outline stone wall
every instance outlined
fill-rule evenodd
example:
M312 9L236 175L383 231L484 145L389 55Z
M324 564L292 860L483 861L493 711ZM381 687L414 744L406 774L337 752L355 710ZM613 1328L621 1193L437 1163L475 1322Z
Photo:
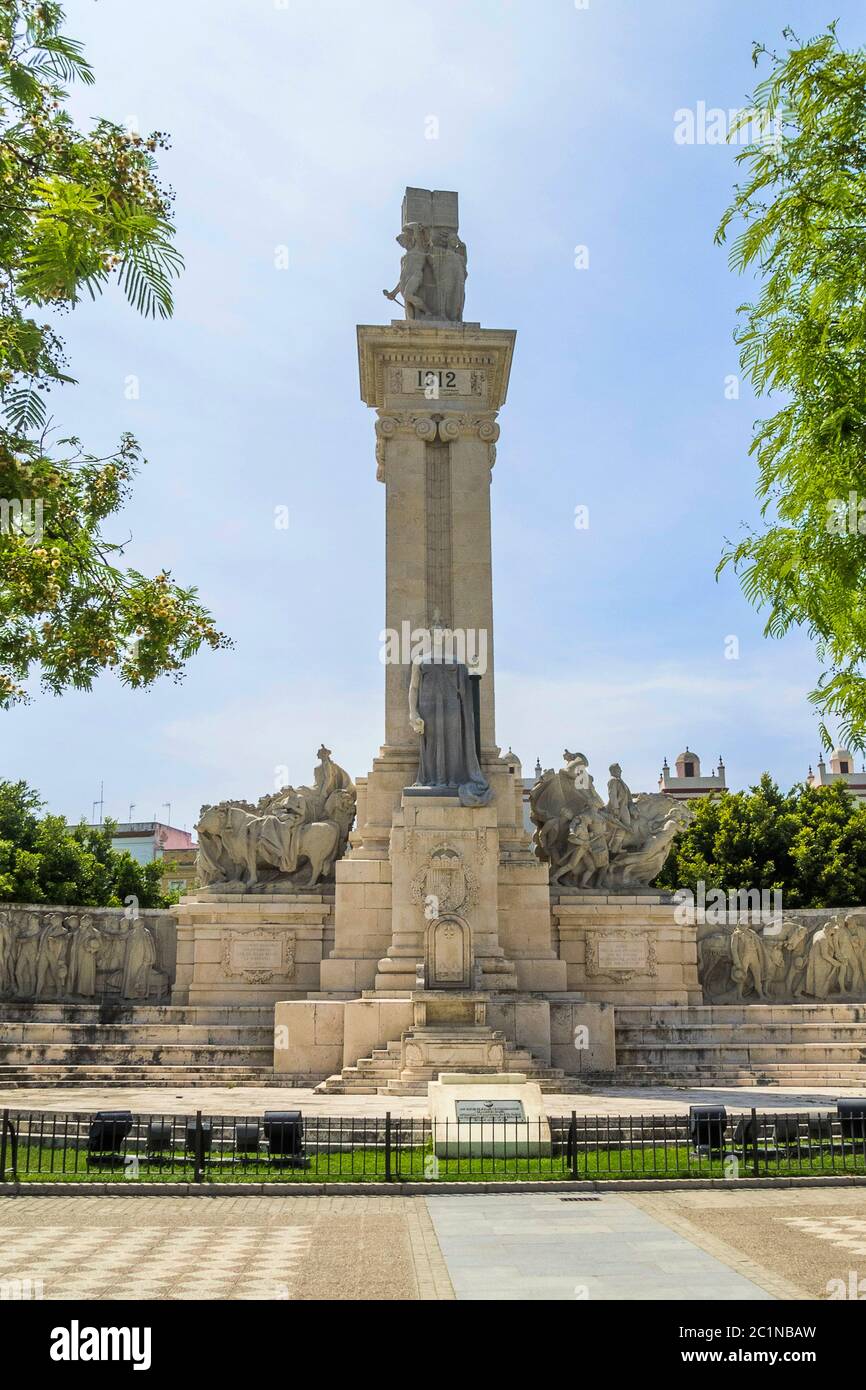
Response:
M133 921L124 909L38 904L0 903L0 997L7 999L76 1002L100 1001L106 999L169 1000L176 973L176 918L169 909L140 909Z

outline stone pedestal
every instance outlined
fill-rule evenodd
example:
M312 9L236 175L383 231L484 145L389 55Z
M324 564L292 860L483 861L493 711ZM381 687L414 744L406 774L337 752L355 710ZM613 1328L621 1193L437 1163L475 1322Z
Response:
M171 1003L185 1005L237 1004L264 1005L294 997L302 1000L309 991L318 991L321 962L333 939L333 897L325 892L286 894L222 894L203 891L183 898L175 909L177 921L177 966Z
M564 891L551 897L554 931L558 936L560 957L567 966L569 991L578 991L585 999L613 1004L647 1004L670 1005L701 1003L702 994L698 980L696 934L694 925L678 924L676 907L657 894L621 895Z
M437 1158L455 1158L459 1156L532 1156L549 1155L551 1151L551 1134L540 1087L526 1076L518 1073L488 1075L482 1078L471 1073L447 1072L428 1084L434 1151Z

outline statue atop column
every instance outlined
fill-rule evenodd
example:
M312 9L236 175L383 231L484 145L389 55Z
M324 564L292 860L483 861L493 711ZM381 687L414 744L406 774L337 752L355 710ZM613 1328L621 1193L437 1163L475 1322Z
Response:
M462 323L467 272L467 247L458 234L458 194L452 192L407 188L402 206L402 229L396 240L403 249L399 281L393 290L383 290L385 297L402 304L407 320L425 320Z

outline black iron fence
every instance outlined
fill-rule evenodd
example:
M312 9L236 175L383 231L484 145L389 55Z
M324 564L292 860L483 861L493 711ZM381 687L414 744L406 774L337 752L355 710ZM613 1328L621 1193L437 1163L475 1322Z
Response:
M125 1110L84 1113L3 1110L0 1128L0 1181L17 1183L74 1181L221 1182L411 1182L666 1179L866 1175L866 1100L841 1102L835 1111L727 1113L722 1107L694 1107L690 1115L592 1116L573 1114L542 1120L484 1120L437 1122L415 1116L345 1117L276 1110L256 1116L137 1115Z

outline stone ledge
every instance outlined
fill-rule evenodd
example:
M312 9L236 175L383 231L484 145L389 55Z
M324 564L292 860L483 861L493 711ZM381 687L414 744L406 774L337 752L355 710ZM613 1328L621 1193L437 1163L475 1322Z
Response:
M116 1183L29 1182L25 1183L0 1183L0 1197L37 1196L178 1196L201 1197L228 1196L391 1196L476 1195L488 1193L537 1194L544 1192L566 1193L645 1192L795 1188L810 1189L823 1187L866 1186L866 1176L854 1175L828 1177L808 1177L717 1179L585 1180L459 1182L430 1182L376 1181L352 1183L333 1182L197 1183L146 1183L121 1180Z

